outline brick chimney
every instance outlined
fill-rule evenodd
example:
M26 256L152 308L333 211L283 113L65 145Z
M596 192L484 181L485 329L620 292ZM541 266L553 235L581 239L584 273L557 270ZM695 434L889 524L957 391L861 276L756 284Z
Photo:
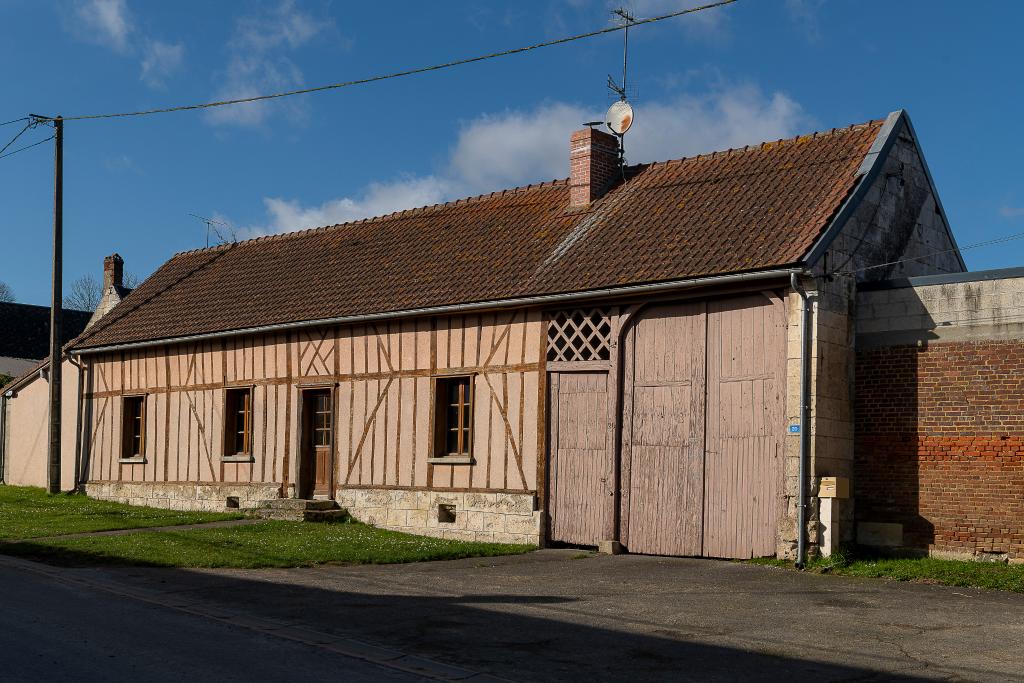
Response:
M120 289L123 288L123 260L119 254L115 253L104 258L104 266L103 291L105 292L112 287Z
M123 283L123 269L124 263L122 257L116 253L104 258L103 264L104 268L102 290L100 294L100 301L86 327L87 330L117 305L127 293Z
M588 128L572 133L570 141L570 208L586 208L589 204L602 196L611 186L620 174L618 158L618 141L615 136L592 128Z

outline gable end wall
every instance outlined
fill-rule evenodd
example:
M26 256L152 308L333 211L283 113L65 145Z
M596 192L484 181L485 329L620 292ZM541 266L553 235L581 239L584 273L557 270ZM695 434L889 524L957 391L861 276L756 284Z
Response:
M895 137L862 199L823 256L812 266L817 290L814 298L811 407L812 421L811 454L811 522L808 534L813 546L816 542L824 553L854 539L853 501L829 500L822 503L830 509L820 511L816 496L821 476L854 477L855 314L857 309L855 291L856 283L894 278L960 272L964 270L945 222L924 161L907 120L901 116L890 134ZM791 353L790 382L796 381L799 371L799 346ZM795 474L797 446L793 443L790 473ZM899 261L903 262L876 268L867 267Z

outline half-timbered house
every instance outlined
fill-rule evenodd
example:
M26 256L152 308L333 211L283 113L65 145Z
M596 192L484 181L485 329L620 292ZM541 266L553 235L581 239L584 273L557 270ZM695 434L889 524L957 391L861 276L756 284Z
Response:
M883 120L686 159L620 168L615 137L588 128L570 136L570 178L359 221L177 254L68 349L83 374L75 478L94 497L182 508L252 507L274 498L333 499L359 519L403 531L466 539L590 545L654 554L742 557L795 553L804 527L811 545L821 542L821 521L811 492L822 476L850 477L853 459L851 310L857 281L964 270L909 118L900 111ZM829 525L847 535L842 508L830 509Z

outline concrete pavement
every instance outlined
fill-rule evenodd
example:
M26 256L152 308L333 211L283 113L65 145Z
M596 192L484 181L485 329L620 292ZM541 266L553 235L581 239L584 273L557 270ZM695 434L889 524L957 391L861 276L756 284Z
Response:
M115 591L108 600L142 600L169 610L183 609L257 632L259 640L298 633L313 643L330 638L357 640L413 664L419 656L429 662L423 672L440 678L475 679L478 671L514 680L614 679L863 681L868 680L1024 680L1024 595L957 588L805 574L735 563L626 555L581 557L574 551L547 550L525 556L386 566L360 566L281 570L177 570L142 568L47 569L56 581L70 578L82 583L81 591ZM315 671L319 658L293 660L292 673L304 675L307 660ZM265 630L269 619L285 625L277 633ZM209 678L224 678L223 669L211 669ZM273 667L254 678L273 679ZM156 657L155 644L143 652Z

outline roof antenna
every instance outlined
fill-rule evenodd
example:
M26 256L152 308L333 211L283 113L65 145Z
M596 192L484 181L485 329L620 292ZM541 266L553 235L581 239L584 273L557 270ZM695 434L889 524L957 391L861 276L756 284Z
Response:
M634 116L632 107L627 100L628 50L628 43L629 27L637 22L635 16L624 8L618 8L611 12L622 20L624 28L623 61L621 87L609 73L607 87L619 96L619 100L613 103L606 112L605 121L608 128L615 134L619 141L619 164L623 179L625 181L624 135L631 127Z
M210 237L211 231L219 239L221 244L232 242L237 242L237 235L233 227L229 224L223 221L218 220L192 213L188 213L186 214L197 219L205 223L207 228L206 235L206 248L210 247ZM217 226L225 227L228 233L226 238Z
M621 87L617 84L611 75L608 76L608 88L620 96L620 101L627 101L628 49L628 43L629 27L636 22L635 17L627 10L621 7L612 11L612 14L620 17L624 26L623 64L622 75L622 83Z

